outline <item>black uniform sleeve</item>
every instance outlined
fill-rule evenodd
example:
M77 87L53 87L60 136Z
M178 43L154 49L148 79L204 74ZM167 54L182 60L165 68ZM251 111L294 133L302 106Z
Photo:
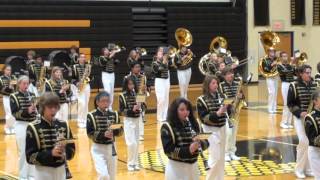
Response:
M298 118L300 118L300 115L302 111L298 105L298 100L296 94L294 85L291 83L289 87L287 99L287 105L292 114Z
M11 94L10 97L10 106L12 114L16 119L25 118L33 117L28 113L28 110L21 110L23 109L18 106L20 106L15 95L13 94Z
M94 118L92 114L90 112L87 116L87 123L86 128L88 137L92 140L95 141L99 141L109 139L104 136L105 132L106 131L103 131L95 129L94 120Z
M114 137L115 135L117 137L122 135L123 133L123 128L121 127L122 128L113 130ZM115 119L116 120L115 124L119 124L120 123L120 119L118 115L118 112L115 111L114 113Z
M198 116L203 123L210 123L219 118L219 117L216 112L209 112L206 107L204 103L201 99L200 96L197 100L197 106L196 104L198 115Z
M309 140L309 145L314 146L316 146L320 147L320 134L319 136L315 127L315 123L314 125L313 120L311 116L309 115L307 115L305 119L305 128L306 134Z
M135 113L132 109L128 109L126 103L126 101L124 95L120 95L119 98L119 110L121 113L121 114L129 116L133 116Z

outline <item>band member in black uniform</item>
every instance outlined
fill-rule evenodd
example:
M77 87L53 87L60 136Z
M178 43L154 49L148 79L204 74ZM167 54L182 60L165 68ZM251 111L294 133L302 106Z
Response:
M111 110L112 108L114 92L115 76L115 72L114 74L115 69L115 65L119 63L119 60L115 59L114 57L117 52L114 50L113 50L111 45L107 45L109 46L102 49L102 54L99 58L99 65L103 67L102 76L102 81L104 89L104 90L110 94L110 102L109 109Z
M52 70L50 79L46 81L45 86L45 91L48 92L53 92L59 97L60 101L60 109L56 114L56 118L60 120L67 121L68 121L69 117L69 112L68 101L72 94L72 92L70 89L70 85L68 81L64 79L62 75L62 71L60 67L53 67Z
M27 57L26 61L27 65L34 63L35 59L36 53L34 50L30 50L26 52L28 53L25 55L27 55L26 59Z
M152 70L155 75L155 91L157 99L157 121L161 122L165 121L167 117L167 113L169 102L170 81L169 67L172 63L169 59L169 57L167 53L168 49L167 47L159 47L152 63Z
M72 133L70 128L68 122L59 120L54 117L60 108L59 97L51 92L45 92L40 98L39 103L39 117L34 121L29 124L26 131L27 135L25 140L26 144L26 148L25 149L27 161L30 164L35 165L34 178L38 180L38 179L49 180L59 180L66 179L66 161L70 160L74 157L75 153L75 144L72 139L73 139Z
M143 55L141 51L141 48L137 48L139 47L136 48L131 50L129 54L129 56L127 60L127 62L128 66L131 70L132 64L136 64L138 62L140 65L142 72L144 67L144 62L141 58Z
M3 106L5 113L5 126L4 131L5 129L5 134L9 135L10 134L15 134L14 126L15 120L15 119L12 115L10 107L10 94L14 92L16 87L16 81L17 81L15 76L11 75L12 69L10 65L5 65L2 70L3 70L3 74L4 75L0 76L0 93L2 96Z
M78 64L73 65L73 81L74 87L73 94L77 94L78 104L77 115L78 113L78 127L83 128L85 128L86 124L86 119L88 112L88 108L91 90L89 82L91 70L91 64L86 64L86 58L85 54L80 53L78 62L80 63Z
M311 112L305 117L305 131L309 141L308 153L308 157L311 169L316 180L320 180L320 168L319 170L320 164L320 130L319 132L320 126L320 91L318 90L312 94L312 100L313 108Z
M120 111L124 117L124 127L125 141L126 141L128 157L127 164L128 171L138 171L140 170L138 161L139 145L139 121L141 121L141 118L142 104L136 102L136 97L137 87L134 80L130 78L128 78L124 80L124 82L125 88L119 97L119 106Z
M320 83L320 61L317 65L317 72L315 76L315 81L318 83Z
M146 97L147 97L151 90L150 83L149 85L145 75L141 73L141 68L140 63L136 61L131 63L131 73L124 77L124 82L126 82L126 78L130 78L134 80L136 85L137 85L137 93L140 93ZM147 104L143 103L141 115L142 115L142 117L139 122L139 140L142 141L144 140L144 117L146 109L146 105ZM123 88L124 91L126 88L124 83Z
M215 74L218 70L219 60L217 54L218 53L212 52L210 55L208 65L209 74L211 75L215 75Z
M164 151L167 156L168 156L169 160L166 166L165 175L166 180L176 179L180 179L199 180L199 170L197 161L199 153L204 150L208 148L209 142L195 138L195 135L199 134L201 127L197 120L194 117L191 103L187 100L183 98L178 98L173 101L169 108L167 122L164 123L161 128L161 139Z
M29 78L24 75L19 77L18 82L17 80L18 91L10 95L10 106L12 113L16 120L15 126L16 138L19 154L19 179L27 179L33 176L34 167L27 164L25 151L26 143L26 131L28 123L33 122L36 118L37 110L34 101L35 95L28 91L29 82Z
M219 84L220 90L220 92L224 94L227 98L235 99L237 95L239 99L243 98L243 95L241 91L238 95L238 89L240 85L240 82L235 80L234 73L233 69L230 67L226 67L222 72L222 76L224 77L224 81ZM238 129L239 121L239 112L236 117L235 116L232 125L228 123L232 123L228 121L227 120L226 133L226 145L225 160L227 161L236 160L240 160L240 159L235 153L237 149L236 144L236 137Z
M115 146L115 136L120 136L124 130L122 128L116 129L110 129L111 124L119 124L120 120L117 111L111 111L108 109L110 101L110 98L108 93L104 91L99 92L95 98L95 109L88 114L87 119L87 134L89 138L93 141L91 148L91 153L93 161L94 161L99 180L102 179L114 180L116 178L117 162L117 156Z
M288 91L290 83L294 81L295 69L289 62L288 55L286 52L282 52L280 53L281 63L277 65L277 69L279 73L280 78L282 83L281 84L282 93L283 101L283 107L282 120L280 124L280 127L286 129L293 129L292 118L292 114L289 109L287 105L287 101Z
M34 63L30 64L29 67L29 76L30 80L29 91L34 93L37 96L35 97L39 97L42 92L38 92L40 84L39 83L41 68L45 68L43 66L43 60L41 56L42 55L37 55L36 54ZM44 73L46 73L45 71Z
M228 114L227 110L229 109L228 105L224 105L223 102L225 98L225 95L219 92L219 79L215 76L206 76L203 85L203 94L197 100L197 108L198 116L202 123L204 132L212 133L208 140L210 144L208 151L209 151L209 157L208 164L210 169L207 173L207 180L217 179L219 180L224 178L224 167L225 161L224 156L225 152L226 130L225 125L227 120Z
M297 80L291 83L289 87L287 103L289 109L294 116L294 126L296 130L299 141L297 148L297 155L295 173L298 178L305 178L307 174L307 176L311 175L311 171L309 166L308 157L308 146L309 142L305 132L303 121L308 112L307 113L308 108L311 98L312 93L316 91L317 87L318 86L316 82L312 80L311 75L311 67L308 65L303 65L298 68L298 72L299 76Z
M71 65L78 64L79 53L78 52L79 50L77 46L73 45L72 47L71 45L69 56L71 59Z

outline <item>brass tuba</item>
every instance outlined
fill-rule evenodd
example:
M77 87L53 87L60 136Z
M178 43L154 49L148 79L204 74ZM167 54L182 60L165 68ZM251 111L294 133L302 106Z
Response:
M192 33L191 35L190 31L184 28L178 28L175 32L175 38L177 42L179 49L181 48L181 46L189 47L192 44L193 40ZM182 66L184 66L192 62L194 54L193 56L193 53L190 51L189 51L186 58L181 62ZM180 50L179 50L177 52L178 54Z
M269 30L265 31L260 34L260 40L263 45L266 55L268 52L269 49L274 48L276 44L280 43L280 39L278 35L276 33ZM277 66L274 66L270 72L265 71L263 62L266 57L267 59L267 55L266 56L260 59L259 64L259 70L261 74L265 77L273 77L277 75L278 75ZM277 58L277 61L279 61L279 58Z
M224 37L220 36L215 37L212 41L211 41L209 49L210 52L214 52L218 54L219 54L219 49L222 48L227 49L228 45L227 41Z

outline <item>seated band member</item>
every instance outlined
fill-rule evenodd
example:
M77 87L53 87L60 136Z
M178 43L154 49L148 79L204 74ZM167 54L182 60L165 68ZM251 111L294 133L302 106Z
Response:
M320 180L320 168L319 170L320 164L320 130L319 132L320 124L320 120L319 122L320 116L320 90L316 90L312 95L311 99L313 104L313 108L311 112L305 117L305 131L309 141L308 153L308 157L311 169L315 178L315 180Z
M128 78L124 80L124 87L125 87L123 91L120 95L119 98L119 106L120 111L124 117L124 130L125 140L127 147L127 158L128 156L127 165L128 171L138 171L140 170L138 161L139 145L139 121L141 121L141 115L142 107L141 103L137 103L136 100L136 94L137 90L136 87L135 82L132 78Z
M15 119L12 115L10 107L10 94L14 92L15 90L15 84L12 83L16 82L16 80L15 76L11 75L11 73L12 69L10 65L5 65L3 68L3 74L4 75L0 76L0 94L2 95L3 101L3 108L5 112L5 126L4 131L5 129L5 134L15 134L14 126L15 120Z
M160 131L161 133L161 139L164 151L167 156L168 156L169 160L166 166L165 175L165 179L168 180L180 179L187 180L199 180L199 170L197 161L199 153L203 153L198 149L203 150L207 149L208 145L209 145L208 141L200 140L194 138L195 135L200 133L201 126L194 117L191 103L187 100L183 98L179 98L174 100L170 106L169 109L167 121L162 126Z
M70 47L70 51L69 56L71 59L71 65L78 64L79 52L78 54L79 48L76 46L74 45Z
M218 68L219 62L217 53L213 52L210 55L208 65L209 74L211 75L215 75L218 70Z
M212 133L208 140L210 144L208 151L209 155L208 166L209 164L210 169L207 173L206 180L222 180L224 177L224 167L225 161L224 156L225 152L226 130L225 126L227 118L227 105L223 105L223 99L226 97L218 91L219 83L219 79L215 76L206 76L203 83L203 94L197 100L197 106L198 116L202 123L204 132Z
M192 54L191 50L184 46L181 46L179 53L176 54L176 58L174 59L174 63L177 67L177 75L179 83L180 95L182 97L187 98L187 94L188 88L190 81L192 73L191 67L192 65L192 61L191 59L189 63L184 63L190 54L191 52Z
M27 136L25 140L26 144L26 148L25 149L27 161L30 164L36 165L35 166L34 178L37 180L61 180L66 179L66 161L70 160L74 157L75 153L75 144L72 140L73 138L71 130L67 122L54 118L60 107L59 98L56 94L50 92L45 92L40 98L38 103L39 107L39 113L40 117L36 120L30 123L29 124L26 131L27 132Z
M88 108L91 90L89 82L86 82L90 76L91 70L91 66L90 64L86 64L86 55L81 53L80 54L78 60L78 64L73 65L73 84L75 84L77 93L78 105L78 127L83 128L85 128L86 124L86 119L88 112Z
M155 76L155 91L157 99L157 122L161 122L165 121L167 117L167 113L169 102L170 81L169 66L171 62L168 55L164 53L164 47L159 47L152 63L152 71L154 72Z
M28 91L29 81L29 77L24 75L19 77L18 82L17 80L18 91L10 95L10 106L12 113L16 120L15 126L16 138L19 154L19 179L27 179L32 177L33 173L34 167L27 164L25 151L26 143L26 131L28 124L36 119L36 108L34 102L35 95Z
M67 121L68 121L69 117L69 112L68 101L72 94L72 92L70 89L70 85L68 81L64 79L62 75L62 71L60 67L53 67L52 70L50 79L46 81L45 86L45 91L48 92L53 92L59 97L60 101L60 109L56 114L56 118L60 120Z
M108 93L104 91L97 93L94 101L95 109L87 115L87 123L86 127L88 136L93 142L91 148L91 155L93 160L95 164L95 168L97 172L98 176L97 180L113 180L116 178L117 162L117 155L114 143L115 139L115 136L120 136L123 130L124 129L119 129L111 130L110 127L113 124L119 124L120 120L116 111L110 111L109 109L110 97Z
M39 88L39 80L40 76L41 68L45 68L43 66L43 60L41 56L42 55L37 55L36 54L34 63L30 64L29 67L29 76L30 80L29 91L34 93L36 97L39 97L42 92L38 92ZM45 71L44 74L45 76ZM43 78L45 78L44 76Z
M312 80L311 75L311 67L308 65L303 65L298 68L298 75L299 75L298 79L290 84L288 94L287 104L289 108L294 117L294 127L295 127L299 142L297 148L297 157L296 162L295 175L299 178L304 178L308 176L312 175L308 160L308 146L309 142L305 132L303 120L307 114L307 110L310 102L312 93L316 91L318 84Z
M226 145L225 160L227 161L236 160L240 160L240 159L235 153L237 149L236 146L236 138L238 129L239 121L239 113L237 113L232 124L232 126L230 126L229 121L227 121L226 132ZM230 67L226 67L222 72L222 76L224 77L224 81L219 84L220 90L227 98L232 98L234 99L237 95L239 98L243 98L243 96L242 92L238 94L238 89L240 85L240 82L236 81L234 78L234 72L232 68Z
M289 109L287 105L287 101L288 91L290 83L294 81L295 68L289 63L288 55L286 52L282 52L280 53L281 63L277 65L277 69L279 73L280 78L282 83L281 84L281 89L283 100L283 107L282 120L280 124L280 127L286 129L293 129L292 118L293 120L292 114Z
M99 65L103 67L102 76L102 81L104 90L110 94L110 103L109 108L111 111L112 107L114 94L115 74L115 65L119 63L120 62L116 59L114 57L117 52L115 50L111 50L111 47L106 47L102 49L102 54L99 58Z

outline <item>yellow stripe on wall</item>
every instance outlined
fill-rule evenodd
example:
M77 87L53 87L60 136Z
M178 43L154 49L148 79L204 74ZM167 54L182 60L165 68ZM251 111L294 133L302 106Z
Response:
M90 20L0 20L0 27L5 27L9 28L14 27L90 27Z
M0 49L41 49L58 48L69 48L73 45L79 47L80 43L79 41L30 41L26 42L0 42Z

